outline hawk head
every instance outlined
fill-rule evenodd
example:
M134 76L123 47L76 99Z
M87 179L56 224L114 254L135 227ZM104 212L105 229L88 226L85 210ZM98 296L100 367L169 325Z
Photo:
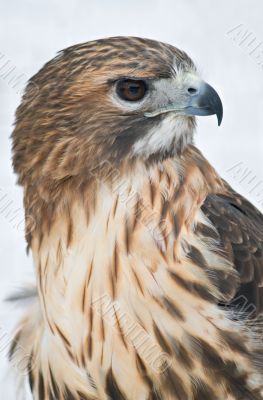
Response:
M16 116L16 126L13 134L14 142L14 166L20 177L20 184L29 179L36 182L40 179L64 180L70 177L85 177L89 171L106 161L116 165L125 160L129 162L139 157L145 160L157 160L180 154L187 144L191 143L195 124L195 115L206 115L217 114L219 124L222 118L222 105L219 97L214 89L199 78L192 60L183 52L170 45L151 40L132 37L114 37L73 46L61 52L41 69L30 81ZM34 97L31 90L33 83L34 89ZM34 87L38 88L36 96Z

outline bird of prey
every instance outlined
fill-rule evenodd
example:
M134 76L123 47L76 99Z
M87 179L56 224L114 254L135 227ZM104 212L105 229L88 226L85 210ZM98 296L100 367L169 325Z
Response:
M193 140L197 116L216 115L220 125L223 114L222 102L214 88L201 79L193 62L186 53L170 45L152 40L133 37L113 37L73 46L62 51L42 68L29 82L17 111L13 139L13 162L19 185L23 185L27 242L34 261L37 286L36 295L18 326L10 352L10 360L27 359L27 376L33 400L107 400L262 400L262 359L263 263L263 218L257 209L237 193L223 180L195 146Z

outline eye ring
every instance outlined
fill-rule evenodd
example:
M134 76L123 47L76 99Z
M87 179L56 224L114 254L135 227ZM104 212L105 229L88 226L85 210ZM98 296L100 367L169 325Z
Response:
M130 79L123 79L119 81L118 81L116 85L116 91L118 96L123 100L131 102L134 102L142 100L145 96L148 88L146 83L144 80Z

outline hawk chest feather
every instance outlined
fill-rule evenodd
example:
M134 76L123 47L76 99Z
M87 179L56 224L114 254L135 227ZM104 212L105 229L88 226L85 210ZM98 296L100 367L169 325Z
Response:
M41 323L36 326L38 345L32 349L32 358L35 362L31 372L32 389L37 399L42 399L39 387L47 393L51 391L59 399L68 392L73 398L94 399L107 399L109 395L114 399L140 400L157 399L238 399L231 391L228 380L233 374L245 382L251 367L247 359L245 345L229 348L229 343L246 340L216 303L224 298L216 286L216 273L223 273L234 279L235 274L231 266L218 251L218 243L212 239L207 240L197 233L197 227L204 226L213 231L212 227L199 208L209 192L221 186L220 180L214 179L214 187L211 176L204 176L201 170L186 159L184 164L179 167L175 161L168 160L147 168L142 165L135 166L134 171L110 180L96 181L92 190L88 190L84 197L74 196L67 209L56 214L50 229L43 234L33 236L32 250L37 270L40 305L33 311L41 315ZM214 381L216 376L222 383L215 388Z

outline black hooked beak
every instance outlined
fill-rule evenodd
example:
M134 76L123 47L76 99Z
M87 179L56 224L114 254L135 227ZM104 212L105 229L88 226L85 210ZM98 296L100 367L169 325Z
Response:
M214 88L202 80L198 88L194 87L189 87L188 90L189 96L190 96L188 104L184 109L184 113L187 115L192 115L205 116L212 115L216 114L218 122L218 125L220 125L222 121L223 115L223 108L221 100Z

